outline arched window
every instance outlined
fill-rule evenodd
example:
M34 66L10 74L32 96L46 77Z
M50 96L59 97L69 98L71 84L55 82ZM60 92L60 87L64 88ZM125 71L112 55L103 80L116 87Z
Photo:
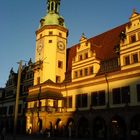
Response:
M51 11L53 11L54 7L54 2L52 2L51 5Z

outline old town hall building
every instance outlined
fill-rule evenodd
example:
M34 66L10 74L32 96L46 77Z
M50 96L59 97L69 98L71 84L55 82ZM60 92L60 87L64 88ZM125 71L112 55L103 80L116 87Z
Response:
M91 137L97 139L111 139L115 138L122 139L129 139L131 134L131 136L136 135L140 138L140 60L140 14L134 9L130 17L128 22L116 27L96 36L88 38L82 33L79 43L67 49L68 30L65 24L65 20L60 14L60 0L47 0L47 13L40 21L39 27L36 31L35 63L31 64L34 71L34 76L33 85L28 90L26 114L26 131L33 134L40 132L50 131L51 135L60 136L58 135L77 137Z

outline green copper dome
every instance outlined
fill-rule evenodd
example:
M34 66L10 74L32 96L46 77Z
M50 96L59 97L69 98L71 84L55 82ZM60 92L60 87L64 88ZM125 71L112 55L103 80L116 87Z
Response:
M57 25L62 26L66 28L64 21L64 18L63 17L59 15L60 1L61 0L48 0L47 6L48 4L47 9L48 12L47 15L40 20L40 24L39 28L40 28L46 25Z

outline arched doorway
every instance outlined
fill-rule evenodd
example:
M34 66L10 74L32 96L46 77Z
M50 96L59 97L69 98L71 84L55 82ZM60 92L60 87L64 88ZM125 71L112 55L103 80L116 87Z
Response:
M140 139L140 114L138 114L133 117L132 118L130 124L130 130L131 138L132 140L136 139L136 140Z
M70 137L71 137L75 135L75 130L76 132L75 128L74 119L73 118L69 118L66 125L66 132L67 130L66 135Z
M88 120L84 117L80 118L78 122L77 133L78 137L83 137L81 138L88 137L90 136L89 132L90 134L89 129L89 124Z
M97 139L97 140L99 139L102 140L100 139L105 140L107 136L106 132L107 133L105 120L103 118L99 117L98 117L94 119L93 122L93 138Z
M125 140L126 138L126 125L124 119L123 120L120 116L116 115L117 116L112 117L111 122L111 131L110 129L111 133L111 139L116 140Z

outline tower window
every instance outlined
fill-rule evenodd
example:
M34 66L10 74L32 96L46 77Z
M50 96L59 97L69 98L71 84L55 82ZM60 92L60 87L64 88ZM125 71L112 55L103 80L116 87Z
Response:
M58 68L63 68L63 62L62 61L58 61Z
M62 33L59 32L59 36L62 37Z
M50 43L52 43L52 40L47 41Z
M60 83L60 76L56 76L56 83Z
M53 35L53 32L51 31L49 31L49 35Z
M40 77L37 77L37 84L40 84Z

